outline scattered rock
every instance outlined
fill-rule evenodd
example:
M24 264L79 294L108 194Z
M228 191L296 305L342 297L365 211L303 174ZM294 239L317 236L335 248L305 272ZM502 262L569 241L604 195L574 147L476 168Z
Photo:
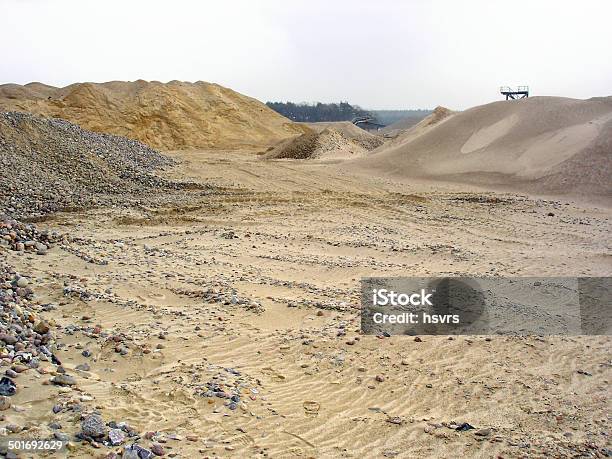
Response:
M0 333L0 340L5 342L5 343L9 345L13 345L17 343L17 338L14 336L10 335L6 333Z
M459 424L455 427L455 430L460 431L466 431L471 430L476 428L466 422Z
M50 327L48 323L44 321L40 321L35 325L34 330L35 332L42 335L48 333L50 329Z
M114 446L116 446L120 445L125 441L126 437L124 432L120 429L111 429L108 434L110 444Z
M9 397L4 395L3 395L1 396L0 397L0 411L4 411L9 409L11 407L11 403Z
M71 386L76 385L76 381L75 378L69 375L65 374L58 374L51 379L51 382L56 385L63 386Z
M27 278L23 277L19 277L16 282L17 287L24 288L28 286L29 285L29 281Z
M151 459L155 455L152 451L135 444L124 447L122 459Z
M151 447L151 451L154 455L159 456L163 456L165 455L165 451L163 447L159 444L158 443L154 443Z
M5 396L10 396L14 395L17 391L17 388L15 384L12 380L7 377L2 377L0 380L0 395Z
M101 438L105 436L107 432L107 428L101 416L94 414L88 416L81 422L81 426L82 434L87 437L96 438Z

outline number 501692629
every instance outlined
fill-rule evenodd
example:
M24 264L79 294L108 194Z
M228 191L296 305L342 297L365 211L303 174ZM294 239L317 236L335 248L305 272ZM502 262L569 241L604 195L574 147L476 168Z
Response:
M49 440L41 439L14 439L6 438L1 443L7 450L18 451L56 451L62 449L67 442L53 439Z

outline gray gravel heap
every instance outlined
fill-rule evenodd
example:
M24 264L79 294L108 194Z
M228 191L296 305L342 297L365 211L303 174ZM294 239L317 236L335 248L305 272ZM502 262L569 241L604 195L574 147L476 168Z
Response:
M0 213L17 218L40 216L50 212L96 206L134 204L147 197L163 194L164 190L170 191L183 188L182 184L169 181L154 175L153 171L174 164L173 160L137 141L117 136L87 131L65 120L42 118L28 113L4 112L0 114Z

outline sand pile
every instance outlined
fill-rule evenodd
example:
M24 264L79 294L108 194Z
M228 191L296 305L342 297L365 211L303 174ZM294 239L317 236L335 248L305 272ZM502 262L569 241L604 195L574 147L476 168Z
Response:
M453 114L453 111L445 107L441 106L438 106L434 109L433 113L424 118L420 124L423 126L431 126L437 124L452 114Z
M382 144L384 140L348 123L311 123L314 128L309 128L307 132L298 137L282 142L269 152L266 157L272 159L288 158L293 159L341 159L361 157Z
M534 97L517 101L491 103L449 116L441 111L408 131L393 142L368 157L355 162L350 166L387 175L441 179L544 194L567 194L587 196L612 196L612 187L610 183L612 136L612 97L581 100L553 97Z
M121 137L87 131L64 120L42 118L29 114L14 112L0 113L0 212L17 218L38 216L50 212L103 204L108 205L130 202L137 202L144 197L182 188L182 184L167 181L152 174L154 170L173 164L173 160L136 141Z
M367 150L372 150L378 147L384 143L384 139L365 130L358 127L352 123L347 121L341 122L327 122L305 123L301 123L318 132L323 132L325 129L330 128L341 133L345 137L355 142Z
M141 141L154 148L170 150L193 148L258 148L270 146L281 140L302 133L303 129L275 112L256 100L215 84L202 82L190 83L173 81L166 84L139 80L134 82L78 83L60 89L34 82L23 86L11 84L0 86L0 110L33 112L40 115L65 119L90 130L124 136Z

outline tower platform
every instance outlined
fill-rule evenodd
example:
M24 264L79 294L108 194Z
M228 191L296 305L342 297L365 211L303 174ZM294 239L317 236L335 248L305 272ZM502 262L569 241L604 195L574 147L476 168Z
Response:
M506 101L512 99L512 100L525 98L529 97L529 86L518 86L516 90L510 87L506 86L502 86L500 89L500 93L506 97Z

